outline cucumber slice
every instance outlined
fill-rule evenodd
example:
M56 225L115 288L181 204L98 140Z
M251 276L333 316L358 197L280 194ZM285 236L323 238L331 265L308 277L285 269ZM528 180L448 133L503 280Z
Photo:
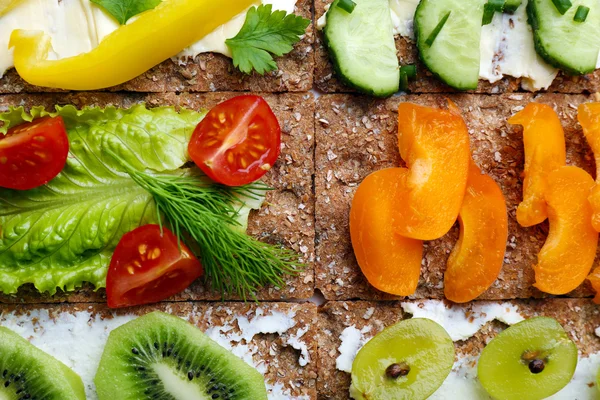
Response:
M430 71L451 87L461 90L472 90L477 88L480 68L480 42L485 0L421 0L415 14L415 34L421 60L428 67ZM427 45L427 40L449 11L451 14L431 45Z
M339 0L334 0L326 15L327 22L324 31L325 41L336 72L342 82L364 93L380 97L387 97L399 91L400 73L400 68L395 45L389 2L388 0L355 0L356 6L351 14L338 7Z
M527 8L529 22L533 29L535 46L537 53L550 64L571 74L578 75L590 73L596 69L600 48L600 3L596 0L573 0L572 5L562 16L551 0L529 0ZM574 16L580 6L590 7L590 11L585 22L574 21Z

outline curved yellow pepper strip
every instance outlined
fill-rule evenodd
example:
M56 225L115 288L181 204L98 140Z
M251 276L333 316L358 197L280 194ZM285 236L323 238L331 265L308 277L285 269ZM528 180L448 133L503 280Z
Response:
M121 27L104 39L97 48L87 53L73 57L54 61L46 60L52 45L50 38L41 31L31 31L15 30L12 34L9 46L14 48L14 61L17 72L28 83L39 86L71 90L92 90L101 89L121 84L138 76L196 42L258 1L254 0L171 0L162 3L156 8L141 14L137 20Z
M1 16L12 9L15 6L23 0L0 0L0 16Z

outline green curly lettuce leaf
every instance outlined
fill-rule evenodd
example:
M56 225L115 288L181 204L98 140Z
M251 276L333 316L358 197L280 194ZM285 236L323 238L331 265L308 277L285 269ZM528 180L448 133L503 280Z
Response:
M21 107L11 109L0 115L0 135L12 127L46 115L63 117L70 141L70 152L65 169L47 185L36 189L22 192L0 188L0 291L8 294L15 293L22 284L31 283L41 292L55 293L59 289L70 291L89 281L97 288L104 287L107 269L114 249L123 234L141 225L158 222L156 208L152 196L134 182L107 152L117 155L137 170L155 173L173 173L188 162L187 144L195 127L205 114L189 110L176 111L168 107L148 109L143 105L136 105L129 109L107 108L88 108L79 110L72 106L58 107L52 113L39 106L28 112ZM247 212L241 212L242 224L247 224Z

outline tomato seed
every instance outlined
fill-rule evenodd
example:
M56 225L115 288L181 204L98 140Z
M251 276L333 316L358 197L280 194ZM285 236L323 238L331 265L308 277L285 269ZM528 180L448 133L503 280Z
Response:
M41 136L35 136L33 139L36 141L40 142L44 142L46 140L45 137Z
M1 164L5 165L6 164L8 160L7 157L0 157L0 164Z
M41 160L46 161L47 159L47 154L43 152L37 151L33 153L35 155L41 159Z
M226 122L226 118L225 113L219 113L218 118L219 118L219 122L222 124L224 124Z
M138 250L141 255L142 255L146 254L147 248L148 247L147 244L141 244L138 246Z
M132 275L136 272L135 271L133 267L129 265L128 267L127 265L127 271L130 272L128 273Z
M161 256L161 250L158 248L154 248L150 254L149 253L149 258L150 260L154 260Z

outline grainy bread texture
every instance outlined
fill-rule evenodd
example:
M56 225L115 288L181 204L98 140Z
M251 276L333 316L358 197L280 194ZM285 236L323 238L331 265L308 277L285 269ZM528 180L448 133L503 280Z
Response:
M576 119L577 105L594 100L595 96L548 94L535 95L515 93L495 96L464 94L441 96L436 94L400 96L385 100L376 100L350 95L325 95L318 99L316 117L316 173L315 182L316 202L316 240L317 244L316 285L329 300L372 299L390 299L391 297L374 289L367 283L356 262L351 244L348 221L351 202L357 187L367 175L380 169L402 165L397 145L397 110L399 102L412 102L429 106L446 107L446 97L455 102L461 110L469 128L472 154L476 163L499 183L506 198L509 212L509 235L503 269L494 285L482 295L480 299L505 299L539 297L544 295L533 287L534 279L533 266L537 261L537 255L545 241L548 230L547 222L532 228L521 228L516 221L516 208L522 198L522 175L524 158L522 140L522 127L507 124L508 118L532 101L550 104L556 109L564 126L567 149L567 164L580 166L592 174L594 168L593 157ZM443 298L443 277L448 257L458 238L458 226L438 241L426 242L420 283L413 298ZM587 281L569 296L575 297L592 295Z
M299 92L311 90L313 82L314 56L313 45L314 33L312 23L300 42L296 44L293 51L289 54L276 60L280 69L262 76L257 74L245 75L235 68L230 59L219 54L209 53L199 55L193 59L183 60L168 60L160 64L144 74L128 82L107 90L114 91L155 92L181 92L185 91L196 92L229 91L286 92ZM0 93L23 93L52 92L56 90L29 85L20 78L13 68L0 81ZM297 0L295 14L311 20L313 7L312 0Z
M399 302L374 302L356 301L354 302L330 302L320 309L319 315L318 356L318 399L341 400L349 399L350 374L336 369L336 360L340 354L338 349L341 344L340 336L345 328L352 327L367 332L365 339L369 339L385 328L403 319L410 318L410 314L404 312ZM565 329L578 348L580 357L585 357L600 351L600 342L594 331L600 326L600 310L589 299L545 299L543 300L524 300L510 301L508 304L518 307L518 311L523 317L544 316L555 318ZM478 357L486 344L502 330L506 328L506 324L496 321L486 323L473 337L467 340L455 342L456 358ZM473 302L464 307L467 315L474 305L481 302ZM595 380L585 383L592 387L596 385ZM473 379L473 377L467 377L463 379ZM458 307L447 304L448 307Z
M109 332L101 332L103 337L87 337L98 320L111 319L117 316L141 316L157 310L184 318L208 334L222 345L228 346L263 371L268 388L284 395L284 398L316 399L317 362L316 357L317 345L316 341L317 317L316 306L311 304L265 303L258 305L238 303L164 303L125 310L114 311L101 304L76 304L52 306L26 306L6 305L0 309L0 326L17 327L19 323L25 326L32 326L33 338L42 340L47 348L54 350L64 347L64 341L74 341L90 339L91 343L104 342ZM87 362L93 364L98 362L104 343L99 348L89 349L98 359L91 357ZM77 371L82 368L94 371L98 365L69 365ZM279 319L285 322L283 326L265 324L266 319ZM68 354L53 354L67 364L72 364ZM66 337L59 337L55 332L62 328L61 332L70 329ZM242 325L246 320L251 324L255 324L255 329ZM75 342L74 349L85 345ZM240 336L248 338L247 342L240 340ZM93 383L85 381L86 386ZM273 326L280 331L272 330Z
M418 79L409 83L409 89L414 93L441 93L456 92L456 90L444 84L439 80L420 62L417 49L413 40L402 37L396 37L396 44L397 52L401 65L409 65L416 64L418 68ZM316 87L326 93L355 92L352 89L342 84L335 76L333 67L329 59L329 55L324 42L323 32L315 28L316 33L314 42L315 52L315 71L314 82ZM571 77L560 73L547 92L572 93L590 93L600 90L600 70L596 70L593 74ZM520 79L506 77L493 84L481 79L475 93L482 93L495 94L521 91ZM324 14L328 5L332 3L332 0L315 0L315 22Z
M259 300L305 299L312 295L314 286L314 198L313 193L314 155L314 100L312 94L263 94L264 98L268 101L278 118L282 129L282 153L278 161L263 180L275 190L268 193L266 203L260 211L251 213L248 231L252 235L266 242L284 245L298 252L306 264L305 270L296 276L286 278L287 286L281 289L266 287L257 294ZM237 95L233 93L178 94L140 94L78 93L74 94L37 94L0 96L0 110L13 106L22 105L29 108L40 104L49 108L58 105L73 104L79 107L96 105L102 107L110 105L128 107L144 101L151 107L162 106L173 106L199 110L204 108L209 109L220 102ZM88 287L70 294L59 294L53 297L38 294L33 288L26 286L15 296L0 295L0 302L85 302L104 301L104 290L95 292ZM221 300L221 294L209 291L202 283L198 282L174 298L178 300Z

